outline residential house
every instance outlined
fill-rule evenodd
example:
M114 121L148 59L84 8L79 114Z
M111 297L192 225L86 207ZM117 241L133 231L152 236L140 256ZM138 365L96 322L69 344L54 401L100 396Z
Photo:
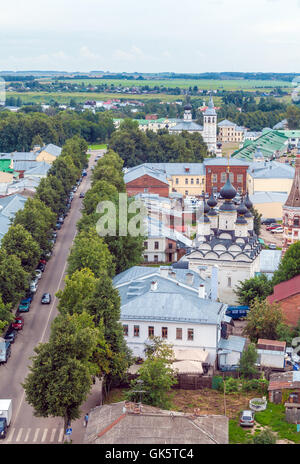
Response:
M243 142L244 140L246 129L243 127L241 127L234 123L226 119L218 123L218 133L217 140L222 143L233 142Z
M283 212L283 207L287 199L288 195L287 193L269 192L257 192L250 195L250 199L253 204L254 208L262 215L262 219L267 218L274 218L281 221Z
M163 197L168 197L169 193L169 183L166 176L165 172L161 169L152 167L147 164L143 164L130 169L125 173L124 177L124 181L126 185L126 189L128 196L136 195L141 193L145 193L158 194Z
M300 275L296 275L296 276L288 280L275 285L273 291L272 295L268 296L267 299L270 304L274 302L279 303L287 324L293 327L296 327L300 319Z
M1 198L0 199L0 242L3 237L8 231L11 225L12 220L14 219L15 215L19 210L24 208L27 198L19 194L11 195Z
M30 177L31 178L37 178L39 179L47 177L47 174L49 170L51 167L51 165L43 161L41 162L24 172L23 176L26 178Z
M117 275L113 280L114 287L118 290L121 300L121 312L120 321L123 326L124 336L128 346L133 352L134 356L145 358L144 349L153 336L158 336L172 344L174 348L204 350L209 354L208 362L212 365L215 363L219 341L221 337L221 327L224 319L227 306L212 299L212 288L211 279L204 279L196 272L188 270L162 266L159 268L136 266Z
M215 158L209 159L209 158L204 160L206 186L205 190L209 195L213 192L215 194L219 193L222 188L225 184L227 180L227 174L228 160L225 158ZM243 160L235 159L230 158L230 180L232 184L238 193L246 193L247 170L249 166L249 162Z
M52 144L48 144L39 151L36 154L36 161L44 161L49 164L52 164L62 152L62 148L61 148L56 145Z
M290 394L294 395L295 402L299 404L300 402L300 371L290 371L286 372L274 373L270 375L269 382L268 391L269 401L273 403L280 404L286 402L289 398Z
M272 368L283 369L285 365L285 358L286 342L282 341L265 339L258 339L256 346L256 349L258 354L258 358L257 362L261 365L260 366Z
M293 182L295 171L293 167L288 164L275 161L271 161L265 160L264 162L256 161L250 164L247 173L247 189L250 195L259 192L272 192L288 194L290 192Z
M200 444L228 444L229 436L229 420L225 415L203 415L196 409L193 414L160 409L152 406L121 401L117 403L107 404L92 409L89 414L89 419L84 438L84 443L93 445L122 444L130 445L161 444L165 446L177 444L181 445ZM188 450L182 451L182 457L187 456ZM158 451L152 450L153 458ZM171 449L172 457L176 457ZM126 451L127 457L130 451Z
M233 335L229 335L228 339L224 338L221 338L218 347L218 365L219 369L231 368L234 366L238 366L243 352L245 348L246 344L246 338L239 336Z

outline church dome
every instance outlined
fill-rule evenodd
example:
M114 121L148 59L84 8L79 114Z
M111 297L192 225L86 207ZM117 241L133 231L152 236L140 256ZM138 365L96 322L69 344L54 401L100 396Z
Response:
M188 111L192 110L192 106L190 104L186 104L184 107L185 112L186 111Z
M229 172L227 175L227 180L225 184L220 191L220 194L223 199L228 200L232 200L236 195L236 190L232 185L229 178Z
M217 205L217 201L214 196L213 193L214 192L212 192L207 202L208 205L212 208L216 206Z
M208 205L204 199L203 204L203 208L204 214L207 214L208 213L210 209Z
M247 206L246 208L245 204L243 200L240 205L237 208L237 213L240 215L245 215L248 211Z
M245 200L245 202L244 202L246 207L249 209L251 209L253 206L253 204L250 199L249 196L248 192L247 192Z

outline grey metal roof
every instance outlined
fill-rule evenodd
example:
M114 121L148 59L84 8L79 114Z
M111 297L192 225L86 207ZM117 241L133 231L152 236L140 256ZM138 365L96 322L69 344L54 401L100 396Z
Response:
M237 124L227 119L225 119L223 120L218 123L218 127L226 127L230 126L235 127L236 125Z
M250 199L254 205L262 203L280 203L284 204L286 201L288 197L288 193L282 192L256 192L253 194L249 195Z
M278 269L281 258L282 252L281 250L271 250L263 249L260 254L260 272L265 273L272 273L276 271Z
M13 163L13 167L15 171L25 171L32 168L36 166L41 163L34 160L35 161L29 160L15 160Z
M152 167L147 164L142 164L128 170L124 175L124 180L126 184L132 181L145 175L147 175L156 179L168 185L170 185L169 184L167 180L165 172L161 169Z
M219 157L217 158L208 158L204 159L203 164L206 166L212 165L215 166L227 166L228 162L227 158ZM249 166L250 163L247 161L239 159L230 158L229 162L229 166Z
M38 162L36 166L32 167L32 168L25 171L24 176L24 177L37 176L46 176L49 169L50 169L51 165L45 162Z
M184 121L180 122L174 126L169 128L169 132L185 131L202 132L204 127L192 121L182 120Z
M203 163L145 163L145 165L151 168L156 169L160 169L168 175L166 176L179 175L185 175L183 174L192 175L205 175L205 171Z
M10 154L9 157L15 161L36 161L36 159L37 153L31 152L14 152Z
M48 144L40 150L40 152L45 151L50 154L57 157L58 156L61 154L62 148L56 145L52 144Z
M227 339L221 338L219 342L218 348L221 349L232 351L236 351L242 353L244 349L246 341L246 338L238 336L230 335Z
M163 237L179 242L188 247L192 247L192 240L187 237L181 233L166 226L160 221L155 218L151 217L147 217L146 221L146 225L147 229L146 232L148 238L154 238L158 237L159 238Z
M275 161L257 161L250 164L248 170L249 175L254 178L281 178L279 179L286 178L293 179L295 172L295 168L288 164Z

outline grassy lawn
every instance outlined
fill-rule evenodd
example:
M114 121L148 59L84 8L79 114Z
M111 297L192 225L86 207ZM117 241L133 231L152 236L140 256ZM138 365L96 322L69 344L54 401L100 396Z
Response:
M296 428L296 424L291 424L285 421L285 408L283 404L278 404L268 403L268 406L266 410L255 414L255 420L262 426L268 426L272 431L277 433L277 437L280 439L286 439L294 442L295 443L300 443L300 433L297 433Z
M107 144L92 144L88 146L88 149L91 150L96 150L105 149L107 148Z

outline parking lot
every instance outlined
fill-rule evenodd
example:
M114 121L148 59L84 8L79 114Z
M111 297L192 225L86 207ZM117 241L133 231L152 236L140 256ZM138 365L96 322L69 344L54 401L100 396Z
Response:
M261 228L260 234L260 238L263 239L266 245L273 243L278 247L282 248L283 234L281 233L271 233L271 231L267 231L265 225L262 225Z

